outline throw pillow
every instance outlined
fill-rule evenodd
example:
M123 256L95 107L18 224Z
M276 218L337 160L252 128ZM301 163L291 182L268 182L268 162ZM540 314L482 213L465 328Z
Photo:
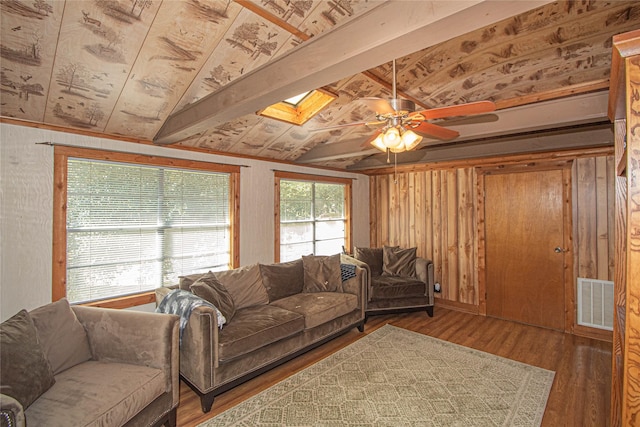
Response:
M53 372L38 341L37 331L33 322L27 311L23 309L11 318L0 324L0 393L10 396L17 400L25 410L41 395L55 383Z
M40 343L54 373L57 374L73 366L91 359L92 355L85 329L80 323L65 297L57 301L30 311L30 315L37 330Z
M261 264L259 265L263 283L269 296L270 302L296 294L301 293L303 288L304 272L302 259L298 259L293 261L271 264Z
M183 276L179 276L179 283L178 288L182 290L189 291L191 285L196 281L208 273L196 273L192 274ZM211 274L211 271L207 272Z
M356 266L352 264L340 264L341 274L341 281L344 282L352 278L356 277Z
M340 264L340 254L329 256L302 256L303 263L304 277L303 292L307 293L320 292L343 292L342 287Z
M216 278L223 284L231 296L237 310L247 307L269 303L269 297L263 284L258 263L253 265L241 267L236 269L218 272L214 273Z
M370 268L372 277L376 277L381 275L383 271L383 248L366 248L354 247L354 258L367 264Z
M416 252L418 248L403 249L396 247L383 246L383 274L404 277L415 277Z
M207 301L220 310L228 323L231 320L235 313L235 305L233 300L227 289L220 282L213 273L207 273L191 285L190 289L192 293Z

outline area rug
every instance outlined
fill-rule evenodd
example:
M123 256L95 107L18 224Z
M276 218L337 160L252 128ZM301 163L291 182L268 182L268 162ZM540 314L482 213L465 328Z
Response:
M553 372L454 344L390 325L386 325L341 350L198 426L201 427L226 426L435 426L540 426L554 376Z

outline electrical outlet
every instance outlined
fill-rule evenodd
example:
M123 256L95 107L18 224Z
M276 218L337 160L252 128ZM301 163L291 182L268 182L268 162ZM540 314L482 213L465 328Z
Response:
M435 283L434 287L434 291L437 293L440 293L441 291L441 284L439 283Z

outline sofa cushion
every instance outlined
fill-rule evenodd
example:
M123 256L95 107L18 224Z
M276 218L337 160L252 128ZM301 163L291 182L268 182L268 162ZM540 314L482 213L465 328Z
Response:
M388 275L407 277L415 277L416 252L418 248L403 249L396 247L383 246L383 274Z
M233 321L218 333L218 358L221 363L235 358L300 332L304 329L304 318L300 314L270 305L259 305L237 310Z
M71 308L65 297L57 301L32 310L30 314L38 332L39 340L55 375L73 366L91 359L92 355L86 332Z
M251 265L242 267L235 269L224 271L214 273L216 278L221 282L228 291L234 302L236 310L256 305L269 304L269 297L263 284L258 263Z
M305 328L309 329L349 313L358 308L358 299L356 295L347 293L325 292L318 292L316 293L305 293L293 295L276 301L270 304L303 315L305 320Z
M35 326L28 312L23 309L0 325L0 393L13 397L26 409L55 383L53 372L49 363L39 342Z
M303 292L311 293L314 292L342 292L342 285L340 265L340 254L329 256L302 256L304 276L303 285Z
M368 264L371 271L371 276L380 276L383 271L383 248L368 248L354 247L354 258L367 264Z
M123 425L151 403L155 399L166 391L166 380L162 370L141 365L88 361L62 372L56 376L56 384L40 397L25 413L29 425L53 427L84 426L115 426Z
M236 310L234 302L228 291L219 281L213 273L207 273L191 285L190 289L192 293L207 301L216 307L222 313L225 318L227 323L230 322L234 315Z
M270 302L292 295L302 292L304 277L303 262L301 258L293 261L271 264L260 264L260 270L262 277L263 283L268 293Z
M426 292L426 287L425 283L415 278L395 276L388 276L384 275L372 279L370 300L384 299L405 298L425 296Z

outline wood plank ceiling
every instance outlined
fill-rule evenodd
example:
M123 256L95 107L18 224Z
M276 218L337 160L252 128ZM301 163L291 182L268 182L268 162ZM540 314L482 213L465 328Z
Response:
M0 0L1 32L0 114L6 122L45 124L93 134L113 135L151 142L169 117L252 72L292 51L304 52L312 39L346 22L361 18L386 2L377 0L182 0L24 0ZM418 51L398 57L398 94L415 101L422 109L482 100L494 100L501 109L577 94L608 89L612 35L640 28L640 4L636 1L593 1L529 2L531 9L474 30L468 19L460 21L457 36L433 45L427 39ZM373 96L390 99L392 75L389 61L363 71L351 74L323 86L339 97L306 125L296 126L247 113L183 139L175 145L225 153L291 161L311 158L312 164L350 169L375 152L362 144L375 128L362 126L314 133L311 129L373 119L374 115L358 98ZM315 158L311 153L345 141L353 142L343 154ZM446 2L422 1L421 5L436 11ZM331 50L312 54L329 59ZM284 82L295 82L295 76L282 75ZM463 136L465 128L451 123ZM423 149L436 141L424 139ZM377 42L374 30L366 36ZM500 127L500 114L494 128Z

